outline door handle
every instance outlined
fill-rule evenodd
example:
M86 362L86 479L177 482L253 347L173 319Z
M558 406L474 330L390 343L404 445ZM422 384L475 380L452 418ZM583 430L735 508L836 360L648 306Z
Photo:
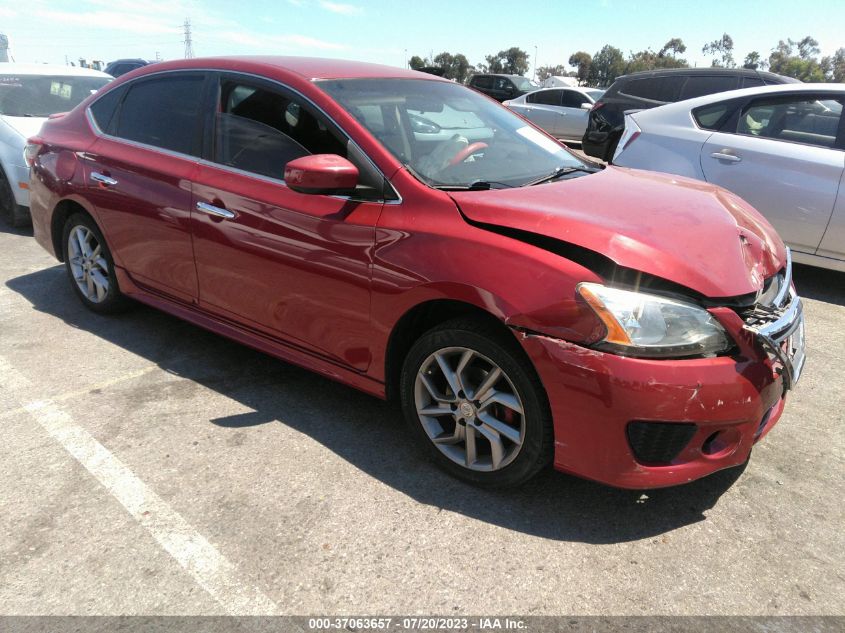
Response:
M720 152L715 152L710 154L711 157L720 160L737 163L742 161L741 157L735 155L727 152L727 150L723 150Z
M235 212L203 202L198 202L196 205L196 209L201 212L217 217L228 219L233 219L238 216Z
M96 182L105 186L114 186L118 184L118 181L104 174L97 172L92 172L90 175L91 180Z

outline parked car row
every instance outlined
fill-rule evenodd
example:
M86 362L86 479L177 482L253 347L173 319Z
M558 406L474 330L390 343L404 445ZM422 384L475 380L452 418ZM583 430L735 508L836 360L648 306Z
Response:
M379 397L397 398L416 443L449 473L478 485L516 485L547 465L616 486L650 488L684 483L745 461L756 443L776 424L804 366L803 309L792 280L791 254L767 220L736 195L706 183L633 169L590 164L523 118L471 89L431 75L371 64L302 58L205 58L161 63L119 78L64 115L49 118L27 145L34 239L66 266L69 283L83 305L96 312L116 312L130 297Z

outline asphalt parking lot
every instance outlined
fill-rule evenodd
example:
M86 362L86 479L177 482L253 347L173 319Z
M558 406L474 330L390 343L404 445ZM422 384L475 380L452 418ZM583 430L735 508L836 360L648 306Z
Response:
M0 614L525 614L845 614L845 430L845 369L845 275L798 266L796 281L806 300L809 363L780 423L758 447L747 465L683 487L643 493L615 490L550 471L516 492L484 492L455 481L418 459L408 440L396 408L140 305L120 317L100 317L85 310L73 295L62 268L35 244L30 232L0 228L0 465Z

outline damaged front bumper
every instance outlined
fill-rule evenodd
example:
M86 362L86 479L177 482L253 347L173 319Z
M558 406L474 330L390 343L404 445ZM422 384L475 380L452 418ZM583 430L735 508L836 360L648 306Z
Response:
M543 335L523 333L518 337L535 365L548 394L554 420L556 469L619 487L639 489L663 487L685 483L746 461L753 446L780 420L786 393L799 379L805 362L803 309L792 285L791 266L788 262L777 296L765 307L758 306L744 318L728 307L710 310L739 345L734 355L709 358L665 360L629 358L590 349Z

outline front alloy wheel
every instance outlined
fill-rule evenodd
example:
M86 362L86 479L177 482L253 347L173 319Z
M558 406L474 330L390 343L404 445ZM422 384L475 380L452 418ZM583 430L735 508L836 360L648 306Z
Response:
M484 471L500 470L512 462L522 446L525 432L522 402L509 378L498 365L483 355L465 347L450 347L436 351L427 358L418 371L415 386L415 402L420 423L431 441L447 458L471 470Z
M427 332L411 347L404 362L400 379L400 397L406 420L426 453L443 468L455 476L478 485L495 486L513 486L528 480L551 460L553 439L551 416L546 395L532 364L512 335L502 327L492 322L456 319Z

